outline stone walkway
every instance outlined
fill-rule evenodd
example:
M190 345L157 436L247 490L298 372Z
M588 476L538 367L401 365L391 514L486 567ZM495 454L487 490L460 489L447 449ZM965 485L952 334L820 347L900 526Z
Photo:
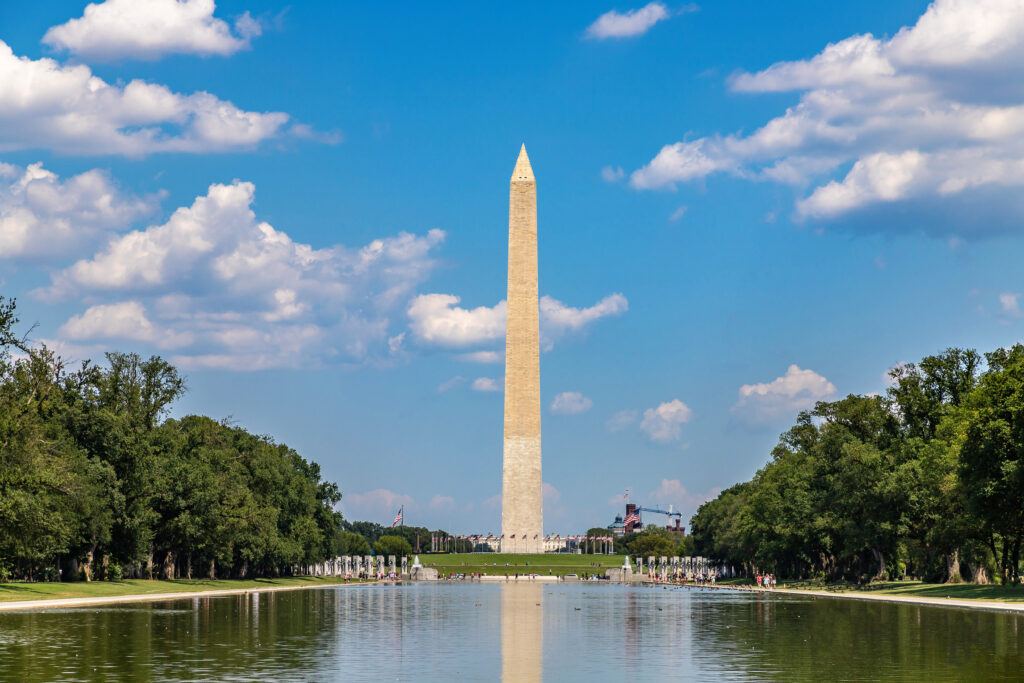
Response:
M273 586L254 588L220 589L198 591L142 594L115 596L63 598L0 602L0 612L61 608L83 607L114 604L192 599L203 597L214 597L283 591L337 588L343 586L351 586L366 585L370 582L348 584L338 583L329 583L314 585Z
M835 591L800 589L777 588L770 590L763 590L759 592L787 594L806 596L862 600L893 603L914 604L934 606L991 610L1009 612L1024 612L1024 603L1014 603L991 600L943 598L872 593L857 591ZM751 587L727 586L719 586L717 588L753 591L759 590Z
M102 605L176 600L283 591L337 588L343 586L371 585L372 581L363 583L283 586L270 586L263 588L246 588L114 596L44 599L0 602L0 612L61 608L85 607ZM871 601L1024 613L1024 603L1015 603L976 599L962 599L868 593L856 591L834 591L778 588L771 590L761 590L751 587L723 585L711 586L685 585L674 584L680 587L730 590ZM559 577L542 575L537 577L520 576L518 582L557 582ZM488 582L516 582L516 577L494 576L482 576L480 580ZM650 585L674 586L672 584L655 584Z

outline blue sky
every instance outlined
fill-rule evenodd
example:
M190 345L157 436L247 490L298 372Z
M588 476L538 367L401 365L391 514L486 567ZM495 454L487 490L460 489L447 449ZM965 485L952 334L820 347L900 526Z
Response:
M346 515L386 522L403 503L410 523L489 533L499 527L502 394L501 358L509 178L520 143L526 142L539 183L540 289L544 297L542 385L547 530L568 533L611 522L627 486L636 501L693 510L700 501L754 473L800 408L848 393L884 391L887 368L957 344L988 350L1020 339L1021 180L1024 176L1023 10L1011 0L914 2L519 3L515 5L231 2L108 1L85 12L83 1L0 4L0 293L18 297L24 320L40 323L35 335L75 360L112 348L167 355L186 371L190 390L175 412L220 416L293 445L342 485Z

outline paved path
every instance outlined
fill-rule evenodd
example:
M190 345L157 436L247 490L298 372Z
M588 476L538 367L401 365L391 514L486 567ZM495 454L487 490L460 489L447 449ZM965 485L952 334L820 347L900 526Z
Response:
M948 607L991 610L1010 612L1024 612L1024 603L1014 603L991 600L942 598L919 596L911 596L855 591L835 591L800 589L774 588L776 589L760 591L767 593L777 593L817 597L838 598L894 603L913 604ZM720 586L720 588L754 591L759 590L752 587Z
M0 602L0 612L60 608L83 607L101 605L190 599L200 597L216 597L267 592L334 588L341 586L371 585L367 582L346 584L336 583L313 585L278 586L182 592L142 594L117 596L83 597ZM1024 603L1014 603L989 600L940 598L871 593L856 591L834 591L778 588L771 590L759 590L752 587L723 585L713 586L682 585L686 587L773 593L806 596L949 607L990 610L1006 612L1024 612ZM509 579L503 576L483 576L484 581L504 582ZM537 576L533 580L539 582L557 581L559 577L547 576ZM519 582L532 582L529 577L520 577ZM652 584L669 586L678 584Z
M310 585L276 586L180 592L137 594L131 595L43 599L0 602L0 612L57 608L81 607L114 604L191 599L199 597L216 597L257 593L298 590L337 588L343 586L369 585L367 582L349 584L337 583L329 583Z

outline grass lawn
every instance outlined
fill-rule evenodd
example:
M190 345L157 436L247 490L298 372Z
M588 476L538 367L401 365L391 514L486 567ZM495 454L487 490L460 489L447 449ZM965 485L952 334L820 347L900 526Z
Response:
M525 574L529 573L559 575L572 574L604 574L605 569L622 566L623 557L616 555L537 554L466 553L461 554L420 554L420 561L424 566L436 568L441 574L453 572L498 575Z
M0 583L0 602L88 597L106 597L130 595L189 592L234 589L244 589L295 586L312 586L329 585L345 582L341 577L286 577L277 578L242 580L212 580L206 579L165 581L161 580L129 579L117 582L104 581L65 583L34 583L22 582Z
M1005 602L1024 602L1024 586L981 585L969 584L947 584L925 583L917 581L900 581L878 582L862 585L845 583L829 584L818 581L787 581L778 583L779 587L799 589L822 590L841 592L866 592L887 595L912 597L989 600ZM736 579L725 581L720 581L719 584L753 585L751 579Z
M743 578L720 578L716 580L716 584L720 586L728 586L732 585L739 586L752 586L754 582L752 578L741 577ZM789 587L788 585L783 587Z
M1024 586L983 585L967 584L931 584L918 582L906 581L904 582L881 582L870 584L862 589L867 591L893 595L938 598L995 600L1007 602L1024 602Z

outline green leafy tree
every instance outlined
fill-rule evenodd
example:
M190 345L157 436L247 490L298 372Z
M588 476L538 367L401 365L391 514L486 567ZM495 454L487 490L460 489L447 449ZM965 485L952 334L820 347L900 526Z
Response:
M1001 544L1000 574L1004 583L1018 584L1019 580L1021 543L1024 536L1024 345L1018 345L986 354L989 368L966 403L965 429L960 447L960 473L968 507L991 533L990 543L993 556L998 557L996 534Z
M370 544L364 536L352 531L342 531L339 536L340 544L339 552L343 555L367 555L371 553L371 548Z
M173 366L161 358L119 353L107 353L104 367L87 362L69 373L62 360L44 347L34 348L14 328L19 323L14 302L0 296L0 574L31 578L54 574L60 564L65 578L90 577L107 566L115 576L124 568L129 576L149 575L152 568L166 576L275 575L336 555L343 542L341 517L335 508L342 495L337 485L323 480L319 467L285 445L233 426L196 415L167 421L169 407L184 392L185 382Z
M691 521L690 526L695 549L695 554L715 558L736 566L750 568L756 548L750 532L751 525L749 521L750 513L748 499L752 487L751 483L740 483L725 490L716 498L701 505Z
M362 536L371 543L375 542L379 538L383 535L388 532L383 526L377 523L365 521L345 522L345 528Z
M383 535L374 544L374 550L377 555L387 556L392 555L399 557L412 555L412 547L404 537L393 535Z
M431 533L426 527L402 525L388 529L386 534L403 537L410 544L414 552L419 548L429 548L429 541Z
M904 364L893 369L890 374L893 384L887 392L900 416L901 442L897 447L898 470L896 486L907 495L907 542L917 557L908 558L916 564L917 573L929 580L961 581L960 564L962 557L978 568L984 560L984 547L978 543L977 524L966 510L958 476L959 452L952 444L958 429L955 423L962 421L960 407L977 385L982 363L981 357L975 350L951 348L937 355L925 357L917 364Z
M630 555L647 557L652 556L676 556L679 549L679 541L675 534L667 530L656 527L651 527L635 535L628 543L627 550Z
M14 302L0 297L0 573L27 578L56 575L58 563L64 564L65 578L79 578L79 554L90 557L97 546L109 538L116 487L112 486L112 473L104 464L90 457L76 445L61 423L63 363L46 348L32 348L13 330L18 321ZM17 361L9 354L12 348L22 352ZM87 566L83 576L91 579L91 566Z

